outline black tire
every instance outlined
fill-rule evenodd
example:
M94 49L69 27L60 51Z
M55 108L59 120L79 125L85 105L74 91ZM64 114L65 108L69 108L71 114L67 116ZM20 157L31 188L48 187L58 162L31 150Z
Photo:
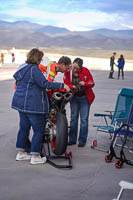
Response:
M68 124L67 120L66 115L65 115L62 113L58 112L56 115L56 138L54 138L54 149L52 145L52 150L54 154L59 155L61 155L65 153L67 147L68 139Z

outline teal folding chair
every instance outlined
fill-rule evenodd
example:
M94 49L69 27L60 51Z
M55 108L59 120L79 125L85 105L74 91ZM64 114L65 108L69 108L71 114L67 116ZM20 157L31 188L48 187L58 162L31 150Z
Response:
M131 159L127 159L127 156L129 157L129 153L126 151L125 153L124 151L125 147L130 153L133 153L133 142L132 144L133 138L133 101L132 103L129 114L127 121L122 124L114 133L112 141L111 141L109 154L106 154L105 158L105 162L109 163L112 162L113 158L116 158L115 163L115 167L120 169L123 165L125 163L129 165L133 166L133 160ZM121 146L119 154L118 155L118 150L116 151L114 147L116 143L118 137L122 138L121 139L121 145L119 145L119 147ZM129 141L131 141L130 143L126 145ZM127 152L128 154L126 156Z
M102 151L107 152L108 152L108 150L101 147L100 146L98 143L98 132L101 132L108 133L110 137L111 140L112 138L112 134L119 128L121 124L127 120L130 109L131 103L132 105L133 95L133 89L125 88L123 88L118 95L114 111L104 111L109 113L95 113L94 116L100 118L99 121L98 125L94 125L95 128L96 126L96 130L92 143L91 148Z

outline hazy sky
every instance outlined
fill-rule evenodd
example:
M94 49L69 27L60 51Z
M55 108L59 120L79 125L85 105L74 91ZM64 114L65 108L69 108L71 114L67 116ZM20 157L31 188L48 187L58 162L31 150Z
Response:
M16 21L20 21L24 20L45 25L50 25L54 26L63 27L73 31L79 31L95 29L100 28L109 28L117 30L118 29L133 29L133 0L0 0L0 20L13 22Z

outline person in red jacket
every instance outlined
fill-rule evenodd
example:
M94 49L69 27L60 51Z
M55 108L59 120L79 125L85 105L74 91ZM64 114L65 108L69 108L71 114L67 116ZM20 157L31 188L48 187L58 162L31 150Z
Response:
M12 58L12 63L16 62L15 61L15 54L13 53L11 54Z
M92 76L90 72L87 68L83 67L83 60L79 58L76 58L73 62L72 69L64 73L64 83L69 86L73 93L73 95L71 103L71 118L70 122L69 141L68 145L73 145L77 143L77 136L78 138L78 143L79 141L78 147L84 147L86 144L88 133L88 122L90 107L95 97L92 88L95 84ZM80 115L80 125L79 138L78 135L78 123L79 113Z

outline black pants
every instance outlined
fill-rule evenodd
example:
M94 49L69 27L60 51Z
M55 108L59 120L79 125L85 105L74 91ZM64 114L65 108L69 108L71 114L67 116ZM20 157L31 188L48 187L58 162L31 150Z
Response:
M122 79L124 79L124 73L123 68L118 68L118 80L120 77L120 71L122 75Z
M114 69L114 65L111 65L113 66L109 66L111 67L109 75L109 78L113 78Z

